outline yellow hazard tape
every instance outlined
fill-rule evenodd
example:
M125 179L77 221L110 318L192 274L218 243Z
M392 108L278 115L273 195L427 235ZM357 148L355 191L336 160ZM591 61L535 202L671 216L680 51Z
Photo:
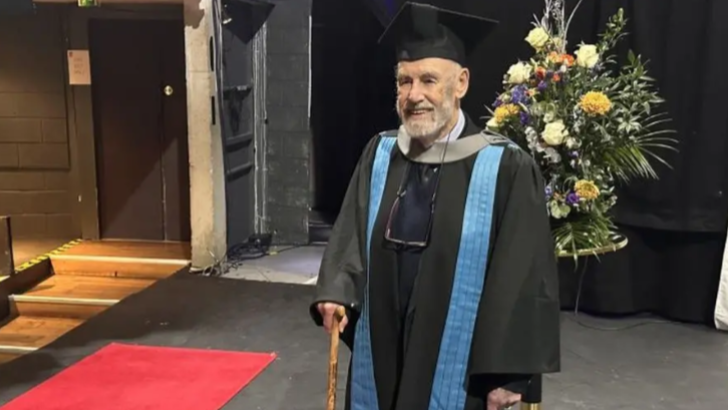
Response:
M42 255L36 257L22 264L14 270L16 273L20 272L38 264L48 259L53 255L57 255L62 253L81 243L82 241L81 239L77 239L69 242L53 250Z

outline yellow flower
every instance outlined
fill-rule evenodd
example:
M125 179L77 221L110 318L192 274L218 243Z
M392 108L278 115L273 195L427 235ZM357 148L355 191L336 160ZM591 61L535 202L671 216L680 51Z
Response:
M599 188L595 185L593 181L585 180L580 180L575 183L574 191L581 198L587 200L593 200L599 197L600 193Z
M580 101L580 106L583 111L589 115L596 116L604 115L611 110L612 104L609 98L604 93L591 91L585 94Z
M495 122L498 124L502 123L510 117L517 115L520 111L520 107L515 104L505 104L500 106L495 109L494 114Z

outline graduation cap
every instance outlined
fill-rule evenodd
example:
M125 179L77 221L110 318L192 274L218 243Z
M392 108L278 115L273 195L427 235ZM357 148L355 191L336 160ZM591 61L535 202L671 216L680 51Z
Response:
M467 57L483 39L487 37L497 25L497 21L481 17L439 8L433 5L410 2L406 2L392 20L378 41L395 45L397 52L397 61L410 61L428 58L442 58L452 60L460 64L464 64Z

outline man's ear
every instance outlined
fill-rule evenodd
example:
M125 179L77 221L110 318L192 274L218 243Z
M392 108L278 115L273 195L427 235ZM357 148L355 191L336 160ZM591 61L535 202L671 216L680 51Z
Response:
M462 99L466 95L469 88L470 73L467 68L461 68L457 76L457 81L456 94L459 99Z

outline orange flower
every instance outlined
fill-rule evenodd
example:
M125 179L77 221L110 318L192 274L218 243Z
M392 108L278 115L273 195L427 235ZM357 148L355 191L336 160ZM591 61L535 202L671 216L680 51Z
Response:
M575 63L575 58L568 54L560 54L556 52L551 52L548 57L549 61L557 65L564 64L568 67L570 67Z
M551 52L548 57L549 60L553 63L557 64L561 64L563 61L563 56L560 54L556 52Z
M561 75L557 73L555 73L552 78L554 82L559 82L561 79Z
M542 67L537 67L536 70L537 79L542 80L545 78L546 74L546 69Z

